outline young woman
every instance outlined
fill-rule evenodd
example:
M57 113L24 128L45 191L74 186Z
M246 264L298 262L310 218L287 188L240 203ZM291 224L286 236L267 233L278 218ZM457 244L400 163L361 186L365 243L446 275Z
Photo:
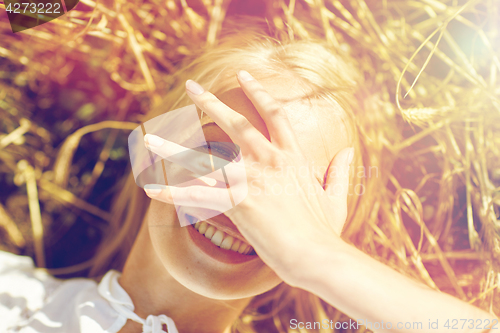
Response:
M360 77L348 56L337 50L330 50L317 41L277 41L253 36L249 42L237 34L199 57L180 74L179 78L192 78L168 95L162 108L151 113L148 118L194 103L200 111L200 121L207 142L233 142L241 148L247 177L248 195L240 204L203 222L181 227L172 199L193 222L202 209L220 210L221 189L200 183L189 187L158 187L151 184L143 191L130 176L115 205L114 224L98 255L91 274L101 282L88 279L57 280L34 268L29 259L0 253L0 331L15 332L202 332L230 332L246 310L264 303L254 301L269 295L276 298L289 286L306 291L353 318L352 322L336 322L325 316L322 303L313 298L285 297L285 301L295 301L300 312L288 322L278 324L280 330L355 330L365 325L374 331L411 332L457 332L451 326L445 327L446 320L465 320L459 332L500 332L500 326L494 316L448 295L433 290L396 272L348 244L340 236L347 219L350 228L359 228L370 210L369 203L363 204L363 192L352 190L359 183L371 191L380 180L360 180L348 172L350 166L377 166L380 162L365 151L357 117L370 116L358 100ZM145 140L150 151L167 159L172 155L172 144L158 136L146 135Z

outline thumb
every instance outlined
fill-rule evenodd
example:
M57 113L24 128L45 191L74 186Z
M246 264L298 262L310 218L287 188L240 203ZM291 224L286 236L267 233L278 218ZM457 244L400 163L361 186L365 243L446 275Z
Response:
M325 181L324 188L327 195L333 199L334 197L336 201L340 198L343 199L347 204L347 196L349 184L349 167L352 160L354 156L354 148L349 147L340 151L336 155L332 160L328 168L327 173L325 176Z

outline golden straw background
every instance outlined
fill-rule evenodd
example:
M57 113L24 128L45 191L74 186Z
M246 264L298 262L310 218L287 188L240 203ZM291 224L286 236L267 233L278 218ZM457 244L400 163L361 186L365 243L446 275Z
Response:
M180 84L171 77L183 60L206 46L215 45L225 22L236 15L247 14L266 18L271 31L300 39L319 34L334 47L348 49L358 61L388 118L397 119L400 128L381 128L376 132L383 145L372 148L395 162L391 174L385 174L387 187L380 190L365 231L350 241L366 252L401 272L443 291L500 315L500 143L500 2L495 0L470 1L448 0L379 1L357 0L335 1L312 0L268 1L187 0L145 1L80 0L79 4L65 16L35 28L13 34L1 3L0 18L0 249L32 256L39 267L59 267L49 271L62 276L71 276L89 267L93 250L109 217L107 198L96 199L99 193L109 193L127 165L126 136L140 122L140 116L159 104L171 87ZM69 253L62 259L56 255L55 248ZM80 229L86 238L81 244L76 241ZM59 247L67 236L70 241Z

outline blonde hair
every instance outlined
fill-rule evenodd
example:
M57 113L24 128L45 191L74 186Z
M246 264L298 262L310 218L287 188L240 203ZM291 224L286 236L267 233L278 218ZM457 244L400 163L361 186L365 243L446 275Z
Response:
M366 105L370 95L363 91L363 75L357 71L356 66L347 51L334 50L319 39L292 40L285 36L271 37L251 31L244 33L235 29L222 35L217 46L202 51L191 62L175 75L173 88L167 95L160 106L150 112L143 120L147 120L164 112L192 104L185 92L184 83L187 79L193 79L216 95L226 89L225 82L234 77L237 70L244 68L250 72L278 75L285 70L314 92L311 98L325 100L336 107L340 106L345 113L343 119L356 152L353 168L373 166L379 166L380 157L378 153L370 150L368 155L365 143L370 133L370 126L365 126L361 120L371 117L371 123L381 118L376 116L377 109ZM135 183L130 173L124 181L124 187L114 202L112 214L113 218L108 229L108 234L97 253L90 275L95 278L101 276L110 269L122 269L147 210L150 200ZM279 331L288 331L286 324L292 317L302 321L320 321L324 319L341 319L341 314L315 296L283 284L270 291L255 298L234 327L234 331L255 331L248 323L255 323L260 320L271 320ZM367 201L360 201L360 195L350 195L348 221L344 230L344 238L354 240L362 231L362 225L369 215L374 195L370 195L383 181L380 177L369 179L365 177L355 177L351 174L351 187L363 186L363 194ZM370 145L373 146L373 140L377 140L377 136L372 136Z

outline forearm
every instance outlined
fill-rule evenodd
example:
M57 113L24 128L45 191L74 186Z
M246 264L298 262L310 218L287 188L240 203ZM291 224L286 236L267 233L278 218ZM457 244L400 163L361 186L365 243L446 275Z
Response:
M497 318L480 309L446 294L431 289L402 275L339 239L336 244L311 248L298 271L306 273L293 280L293 284L315 294L360 323L368 321L372 323L391 323L393 332L422 332L426 331L439 332L488 332L487 327L492 327L492 321ZM398 329L396 323L409 323L406 328ZM500 323L493 328L490 332L500 332ZM459 323L452 329L455 318ZM429 327L429 323L437 323L437 326ZM448 319L448 327L444 326ZM388 330L386 324L384 331Z

